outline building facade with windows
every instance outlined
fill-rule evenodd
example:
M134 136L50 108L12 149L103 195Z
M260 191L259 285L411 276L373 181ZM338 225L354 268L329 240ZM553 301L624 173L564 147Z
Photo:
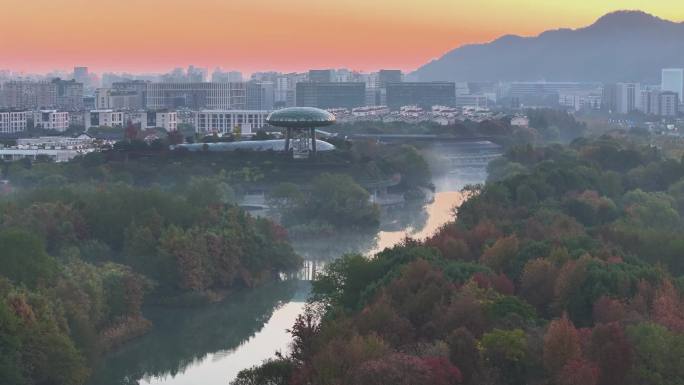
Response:
M639 110L646 114L664 117L676 117L678 114L678 108L680 103L679 98L677 93L670 91L648 90L642 90L640 100L641 104Z
M17 134L23 132L27 130L27 123L29 112L27 111L0 111L0 135L12 135Z
M179 119L177 111L156 111L150 110L148 111L127 111L124 115L124 120L126 123L130 122L144 130L150 128L161 128L168 132L176 131L178 126Z
M116 111L109 109L104 110L94 110L87 113L85 119L85 129L87 130L91 127L97 127L101 126L106 127L123 127L125 122L125 113L121 111Z
M176 82L172 83L146 83L146 108L154 110L161 109L175 109L186 108L194 110L207 109L224 109L229 110L233 109L242 110L246 108L246 84L241 82L223 83L191 82Z
M10 81L3 84L0 94L0 107L10 109L28 109L51 108L56 106L57 94L57 90L55 86L52 82L44 81Z
M266 126L266 119L271 111L247 110L202 110L194 113L195 120L194 125L197 133L206 134L228 134L233 133L239 130L243 134L251 134Z
M622 114L627 114L632 112L641 108L642 105L641 100L641 85L638 83L617 83L616 88L616 112Z
M52 130L62 132L66 131L70 125L70 117L69 112L65 111L51 110L41 110L33 113L33 127L48 130Z
M661 73L661 91L667 91L676 93L678 97L680 104L684 98L684 68L670 68L668 69L663 69Z
M303 107L314 107L323 109L342 108L351 109L357 107L361 107L366 105L366 85L362 82L301 82L296 84L296 106Z

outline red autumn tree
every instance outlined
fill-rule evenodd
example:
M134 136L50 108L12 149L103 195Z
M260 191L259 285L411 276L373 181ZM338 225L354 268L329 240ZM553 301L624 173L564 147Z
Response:
M496 272L500 272L507 268L514 258L519 248L519 242L515 234L511 236L500 238L490 247L485 250L480 258L480 262L491 268Z
M594 364L582 358L569 361L562 369L558 376L557 381L557 385L597 385L599 374L599 368Z
M542 314L546 314L549 304L553 301L555 281L558 274L558 270L550 261L541 258L529 261L525 264L520 282L520 295L528 302L532 305Z
M425 385L434 384L431 369L421 358L401 353L393 353L385 356L379 359L368 361L362 364L355 370L353 384L364 385Z
M436 385L455 385L462 382L462 376L459 368L455 366L445 357L426 357L422 360L429 369L431 376L431 384Z
M670 280L664 280L661 286L656 292L653 302L652 316L654 321L662 325L675 332L679 333L684 332L684 305L677 290Z
M543 355L544 365L549 372L554 375L558 374L567 363L580 357L581 353L581 349L580 342L577 330L565 314L562 318L552 321L544 337Z
M625 383L625 379L631 368L633 356L632 347L625 335L623 327L618 323L614 322L612 323L596 325L592 333L589 349L590 358L598 365L600 372L598 385L612 385Z
M619 300L610 298L606 296L602 296L593 304L593 317L595 323L608 323L622 320L625 316L625 305Z

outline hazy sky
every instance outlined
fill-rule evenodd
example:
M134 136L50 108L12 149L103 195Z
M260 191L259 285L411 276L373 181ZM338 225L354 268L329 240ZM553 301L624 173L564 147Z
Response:
M85 65L96 71L165 71L175 66L197 65L212 68L217 66L249 72L273 69L291 71L328 67L344 67L366 71L381 68L398 68L410 70L464 43L485 42L507 33L533 35L550 28L586 26L607 12L622 9L638 9L675 21L684 21L684 0L407 0L47 0L3 0L0 27L0 68L28 71L46 71L56 68L69 69L75 65Z

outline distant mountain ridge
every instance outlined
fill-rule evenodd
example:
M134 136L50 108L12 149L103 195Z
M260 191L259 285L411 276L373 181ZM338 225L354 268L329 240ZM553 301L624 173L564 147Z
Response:
M585 81L589 82L632 81L659 83L661 68L684 67L684 24L665 20L640 11L618 11L605 15L589 26L583 28L550 30L532 38L513 35L505 35L489 43L465 45L455 49L417 69L410 75L422 81L448 80L453 81Z

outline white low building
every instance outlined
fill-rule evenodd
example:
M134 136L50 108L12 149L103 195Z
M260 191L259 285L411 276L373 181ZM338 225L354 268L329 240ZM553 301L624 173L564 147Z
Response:
M42 158L46 158L56 162L65 162L70 160L79 155L94 151L92 150L80 150L58 149L43 149L41 148L35 149L3 148L0 148L0 159L7 161L13 161L27 158L33 160L38 160Z
M97 140L87 135L83 134L77 137L53 136L48 136L33 138L21 138L17 139L17 148L26 149L34 149L38 148L53 149L86 149L95 148Z
M138 111L134 112L126 112L124 118L127 124L128 120L133 124L138 125L141 129L156 128L162 128L168 132L175 131L177 130L178 122L178 115L176 111Z
M250 134L255 132L267 125L266 119L271 111L259 110L202 110L195 113L195 125L196 132L203 134L217 133L218 134L227 134L235 132L239 130L242 134Z
M120 111L116 111L109 109L105 110L93 110L88 113L85 119L85 129L87 130L91 127L97 127L101 126L106 127L123 127L125 122L124 117L125 113Z
M70 117L69 112L53 110L40 110L33 113L33 121L34 127L46 130L52 130L60 132L66 131L70 125Z
M15 134L23 132L27 130L27 120L29 113L28 111L0 111L0 134L4 135L8 135Z

